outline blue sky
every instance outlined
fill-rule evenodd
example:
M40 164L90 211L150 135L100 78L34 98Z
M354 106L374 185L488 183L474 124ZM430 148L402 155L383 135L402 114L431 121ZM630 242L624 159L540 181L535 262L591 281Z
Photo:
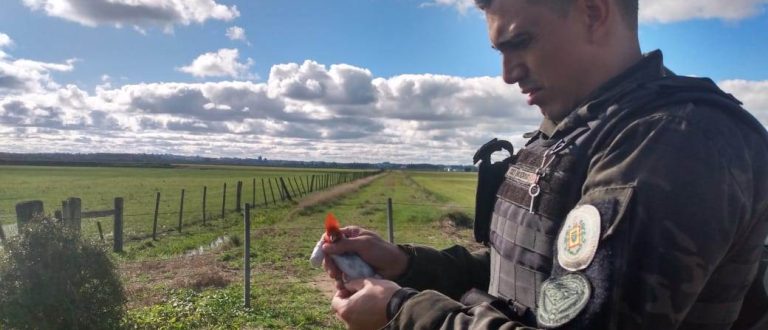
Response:
M473 0L337 0L331 1L137 0L10 0L0 3L0 150L14 152L143 152L221 156L354 161L430 162L466 164L477 146L496 135L520 144L520 134L537 126L539 111L528 107L515 86L505 86L498 77L500 57L489 46L482 14L471 6ZM715 1L711 0L686 1L641 0L641 46L644 50L663 49L668 66L679 74L708 76L746 102L747 108L765 123L768 118L768 0Z

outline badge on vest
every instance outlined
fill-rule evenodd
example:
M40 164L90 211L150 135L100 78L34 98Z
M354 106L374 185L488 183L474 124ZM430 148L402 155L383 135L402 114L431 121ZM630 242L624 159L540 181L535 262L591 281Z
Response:
M584 308L587 304L591 295L591 286L587 278L582 273L570 273L560 277L550 278L543 282L540 293L538 298L536 315L539 325L546 328L553 328L561 326L574 319Z
M558 235L557 242L558 261L560 266L569 271L577 271L586 268L592 261L595 255L600 238L601 224L601 219L600 214L597 208L591 205L585 204L576 207L568 213L565 222Z

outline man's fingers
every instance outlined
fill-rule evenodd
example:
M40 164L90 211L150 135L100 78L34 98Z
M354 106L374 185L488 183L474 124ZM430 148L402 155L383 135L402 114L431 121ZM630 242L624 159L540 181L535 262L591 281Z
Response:
M368 246L370 246L369 238L362 235L360 236L342 239L334 243L324 243L322 247L322 251L327 254L339 254L347 252L356 252L360 251L364 249Z
M330 277L337 280L341 279L342 275L342 272L335 263L330 257L326 256L323 260L323 268L328 272Z
M370 283L371 282L366 279L357 279L345 283L345 288L353 293L362 290L365 285Z

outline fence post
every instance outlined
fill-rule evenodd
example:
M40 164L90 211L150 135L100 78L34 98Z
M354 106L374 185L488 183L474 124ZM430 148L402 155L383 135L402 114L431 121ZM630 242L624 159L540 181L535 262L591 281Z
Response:
M264 207L267 207L268 203L267 199L266 190L264 179L263 177L261 180L263 193L264 201Z
M69 212L70 212L68 225L76 231L79 235L81 231L81 217L82 207L81 198L71 197L68 200Z
M288 181L289 187L290 185L291 193L292 191L294 197L296 197L298 195L296 191L292 182L291 181L291 177L288 177L286 181Z
M253 178L252 183L252 201L251 205L255 207L256 193L256 180L257 179Z
M236 192L236 202L235 211L239 213L240 212L242 211L241 204L242 198L241 200L242 192L242 185L243 187L242 181L237 181Z
M180 233L182 232L183 212L184 205L184 201L185 189L182 189L181 194L180 208L179 212L178 231Z
M309 185L310 187L310 192L314 192L315 175L314 174L311 176L311 180Z
M61 211L62 215L62 223L66 225L70 220L69 221L70 214L68 201L67 200L63 200L62 203L62 207Z
M250 239L250 204L245 204L244 223L244 289L244 305L246 308L250 308L250 290L251 292L250 283Z
M283 178L284 177L280 177L279 179L282 187L285 191L285 195L288 200L293 201L293 200L289 192L288 191L287 187Z
M223 197L222 204L221 218L224 218L225 216L225 212L226 194L226 183L224 183Z
M272 185L272 183L271 178L268 178L269 185L270 189L271 197L272 195L273 205L276 205L276 201L274 191Z
M301 186L299 186L299 181L296 181L296 177L291 178L289 179L293 179L293 183L297 184L296 185L296 191L300 192L299 193L299 197L303 196L304 194L301 190Z
M113 252L123 252L123 198L118 197L114 199L114 224L113 228L114 236L114 241Z
M102 243L103 241L104 243L104 239L103 230L100 221L96 220L98 221L96 222L99 234Z
M275 178L275 184L281 199L281 203L282 202L285 200L285 196L286 190L285 192L279 183L277 178Z
M202 207L202 222L204 226L206 223L206 208L207 190L207 186L204 186L203 194Z
M3 227L2 221L0 221L0 244L4 242L5 242L6 238Z
M309 186L309 177L307 174L306 179L306 186L303 178L300 178L301 183L303 188L304 188L305 194L309 194L311 192L308 190Z
M159 206L160 198L160 194L159 190L156 194L156 202L154 214L152 236L153 240L156 240L157 226L158 218Z
M22 202L16 204L17 226L20 233L22 228L22 227L28 223L34 216L44 214L43 202L38 200Z
M388 230L388 234L389 242L394 244L394 236L393 217L392 198L388 198L387 203L387 212Z

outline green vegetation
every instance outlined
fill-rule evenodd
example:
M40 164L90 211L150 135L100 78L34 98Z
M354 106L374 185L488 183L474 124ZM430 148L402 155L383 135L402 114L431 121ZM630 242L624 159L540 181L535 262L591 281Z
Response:
M466 225L474 199L474 176L461 173L390 172L363 186L351 184L334 191L316 192L298 203L286 203L253 209L250 256L252 269L252 308L242 308L243 226L242 215L230 211L223 220L216 217L204 226L197 222L185 227L181 235L173 230L179 215L171 214L163 223L166 230L159 240L137 239L128 242L125 253L117 255L128 298L128 315L123 321L123 327L144 329L229 328L342 328L329 310L330 296L333 284L322 271L309 266L309 254L322 233L325 214L332 211L343 225L357 225L376 231L386 238L387 198L393 198L395 241L422 244L443 248L456 244L472 244L472 231ZM112 182L101 193L104 201L99 207L108 208L111 197L123 195L126 199L126 215L133 209L148 213L154 208L154 188L165 195L186 186L188 197L193 186L209 185L209 202L212 184L227 182L229 192L237 180L244 180L245 201L250 201L250 177L282 176L317 173L309 170L242 168L238 167L187 167L172 169L153 169L89 168L85 169L16 167L13 175L3 170L0 179L17 179L15 186L22 187L21 181L37 184L37 189L19 189L3 184L0 191L0 197L24 196L29 199L41 192L37 199L45 200L47 212L59 200L69 195L80 195L86 210L91 209L90 198L102 198L87 189L105 186L99 182ZM71 194L57 185L64 183L83 182L78 191L88 194ZM176 212L178 198L161 203L161 212ZM151 228L151 216L146 220L134 218L134 226ZM208 207L220 211L220 194ZM56 183L50 185L36 176L47 176ZM234 208L234 196L228 193L227 204ZM67 177L68 171L79 175L78 180ZM185 210L192 208L195 203L187 199ZM199 256L182 257L196 250ZM153 184L164 179L166 186ZM257 190L257 202L264 197ZM142 193L150 196L137 198ZM7 209L3 201L0 208Z
M15 329L79 329L83 328L108 329L117 327L123 317L125 298L124 292L114 266L108 256L108 252L89 242L81 240L77 233L59 224L53 223L46 219L37 219L27 224L18 235L4 242L0 254L0 316L0 326Z

